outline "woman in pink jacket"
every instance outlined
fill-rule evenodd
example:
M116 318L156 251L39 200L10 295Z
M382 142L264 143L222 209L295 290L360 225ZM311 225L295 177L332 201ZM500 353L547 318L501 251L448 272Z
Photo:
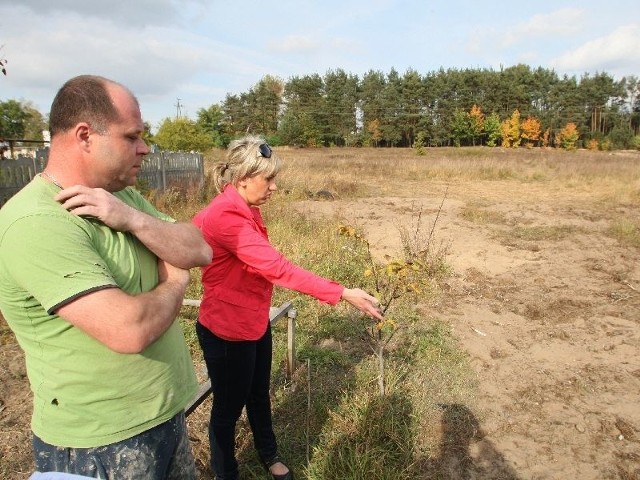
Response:
M238 478L238 466L235 456L235 426L245 405L254 439L254 444L264 466L276 480L293 479L293 474L278 457L276 438L273 431L269 390L272 358L272 341L269 317L273 284L305 293L327 304L335 305L342 299L370 317L382 319L377 300L362 290L346 288L335 282L318 276L291 263L269 243L267 232L259 209L277 189L275 179L281 164L263 138L247 136L231 143L228 149L226 162L217 164L214 170L214 184L218 194L211 203L194 217L193 223L200 228L213 251L213 261L202 269L204 292L196 329L213 388L213 402L209 430L212 469L218 480L234 480Z

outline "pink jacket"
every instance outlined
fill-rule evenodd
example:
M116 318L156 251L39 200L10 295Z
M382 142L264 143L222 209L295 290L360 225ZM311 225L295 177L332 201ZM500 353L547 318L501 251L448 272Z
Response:
M336 305L341 297L344 288L339 284L316 275L293 264L275 249L269 242L266 228L258 208L251 208L238 193L234 186L228 184L222 193L214 198L210 204L194 216L193 222L203 233L205 239L213 249L213 261L202 269L202 280L204 292L199 314L199 322L219 337L229 340L257 340L265 333L268 324L273 284L310 295L325 303Z

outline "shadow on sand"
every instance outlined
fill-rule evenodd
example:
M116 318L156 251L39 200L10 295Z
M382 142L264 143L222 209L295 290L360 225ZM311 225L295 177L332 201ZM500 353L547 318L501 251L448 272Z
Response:
M502 454L496 450L492 443L486 439L479 422L471 410L463 404L439 404L442 411L441 424L441 437L439 453L435 459L429 459L419 465L414 478L450 480L519 480L518 476L514 470L506 461Z

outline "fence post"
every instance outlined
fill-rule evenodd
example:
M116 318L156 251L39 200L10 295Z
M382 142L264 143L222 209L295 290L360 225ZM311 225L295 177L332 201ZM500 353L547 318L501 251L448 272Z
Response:
M166 191L167 186L166 177L166 167L165 169L166 157L165 152L161 152L160 159L161 177L162 191Z
M293 372L295 371L295 360L296 356L295 351L295 322L297 315L297 310L294 308L290 308L287 313L288 323L287 330L288 328L287 338L288 342L287 353L287 359L286 372L288 380L292 379Z

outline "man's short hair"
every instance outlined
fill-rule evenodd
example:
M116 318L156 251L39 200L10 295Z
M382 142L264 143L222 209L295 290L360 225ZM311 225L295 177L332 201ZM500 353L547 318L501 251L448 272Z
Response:
M60 89L53 100L49 117L49 130L52 138L59 133L66 132L81 122L86 122L95 130L100 133L106 132L111 124L119 120L120 116L113 102L108 90L108 85L116 85L125 88L118 83L99 76L91 75L81 75L68 80Z

